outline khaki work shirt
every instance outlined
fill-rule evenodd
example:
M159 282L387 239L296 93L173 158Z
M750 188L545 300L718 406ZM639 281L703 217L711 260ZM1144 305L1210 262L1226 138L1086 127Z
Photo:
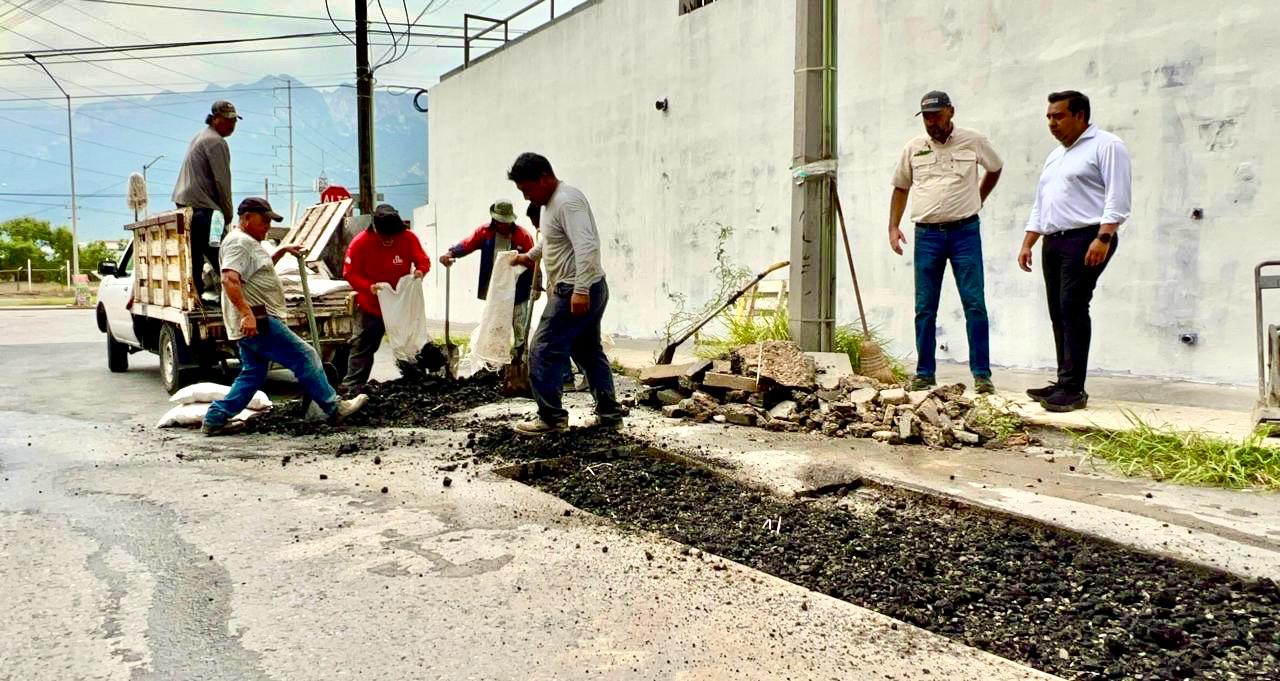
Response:
M230 232L222 243L220 251L221 269L235 271L240 275L242 295L249 306L264 306L269 316L284 320L287 312L283 287L275 270L272 255L266 250L261 242L237 228ZM229 340L239 340L242 336L240 326L242 319L240 312L231 302L224 286L221 303L224 324Z
M1002 161L986 137L973 130L956 126L945 144L937 142L926 133L914 138L906 145L893 178L893 186L911 191L911 218L913 222L932 224L961 220L977 214L982 206L978 165L990 172L1002 170Z

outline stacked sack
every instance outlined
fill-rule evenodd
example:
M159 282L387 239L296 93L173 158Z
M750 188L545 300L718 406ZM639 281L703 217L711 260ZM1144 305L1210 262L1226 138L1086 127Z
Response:
M156 425L160 428L177 427L197 427L201 425L207 411L213 402L224 399L230 390L229 386L212 383L199 383L181 389L170 398L170 402L177 405L167 412ZM271 408L273 404L264 392L257 391L247 408L235 417L235 421L246 421L256 416L261 412Z

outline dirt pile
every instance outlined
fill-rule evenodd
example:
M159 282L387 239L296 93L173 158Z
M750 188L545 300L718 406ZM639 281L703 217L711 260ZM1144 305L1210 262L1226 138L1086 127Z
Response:
M640 376L645 387L637 396L639 402L660 408L667 417L689 419L699 423L714 422L792 432L819 432L826 436L871 438L892 444L914 443L935 447L1026 445L1019 418L993 400L966 397L963 383L914 392L848 372L840 376L821 376L809 354L800 352L793 343L773 342L737 349L729 360L703 361L679 366L655 367Z
M448 380L434 375L422 375L385 382L370 382L365 391L369 396L368 404L344 423L342 428L399 427L435 427L451 415L502 399L499 378L496 374L484 372L469 379ZM324 421L309 421L303 418L300 401L295 400L282 403L249 423L252 432L304 435L331 432L335 428Z
M1270 580L1244 581L1222 574L1200 570L1096 540L971 511L944 507L928 500L864 488L842 497L793 504L760 494L703 470L640 455L600 464L574 460L528 482L583 509L636 529L657 532L701 551L715 554L1042 670L1070 679L1280 679L1280 589Z

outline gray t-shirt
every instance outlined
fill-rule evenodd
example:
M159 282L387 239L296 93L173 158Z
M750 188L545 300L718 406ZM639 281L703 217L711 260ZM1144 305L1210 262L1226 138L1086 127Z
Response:
M219 210L223 215L225 222L229 225L233 218L229 143L210 125L196 135L191 142L182 164L172 196L176 205Z
M222 271L231 270L240 274L242 295L249 306L265 306L268 315L283 320L286 316L286 307L283 287L276 273L272 257L258 240L237 228L231 231L222 242L220 258ZM240 329L242 315L231 303L224 287L221 303L224 322L229 340L239 340L242 336Z
M599 235L590 206L584 194L576 188L561 182L542 212L540 226L543 239L528 255L541 262L548 281L547 290L551 292L558 283L572 284L575 293L588 293L590 287L605 277L601 262Z

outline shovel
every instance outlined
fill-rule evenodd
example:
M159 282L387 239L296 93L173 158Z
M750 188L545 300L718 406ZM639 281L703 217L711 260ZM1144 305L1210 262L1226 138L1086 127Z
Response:
M451 267L446 267L446 291L444 328L446 361L444 369L446 378L454 378L459 358L458 348L453 344L450 332L450 309L451 287Z
M529 354L528 342L533 312L533 302L531 289L529 303L524 313L523 323L524 337L515 339L521 351L518 357L514 358L504 369L504 384L502 390L502 394L509 397L522 396L528 396L532 394L532 389L528 362ZM539 265L535 262L534 269L534 277L536 281L536 272Z
M669 365L673 360L677 348L701 328L714 319L743 295L771 273L790 265L789 261L782 261L772 265L758 275L732 296L719 308L702 320L696 323L680 337L666 346L656 361L656 365Z
M333 364L323 361L317 323L309 287L307 265L305 261L306 251L300 251L297 255L300 282L303 292L304 306L307 316L309 334L311 343L319 359L321 359L322 367L327 379L331 385L336 387L341 379L337 374L336 368ZM310 409L311 401L309 397L304 397L302 406L305 413Z

